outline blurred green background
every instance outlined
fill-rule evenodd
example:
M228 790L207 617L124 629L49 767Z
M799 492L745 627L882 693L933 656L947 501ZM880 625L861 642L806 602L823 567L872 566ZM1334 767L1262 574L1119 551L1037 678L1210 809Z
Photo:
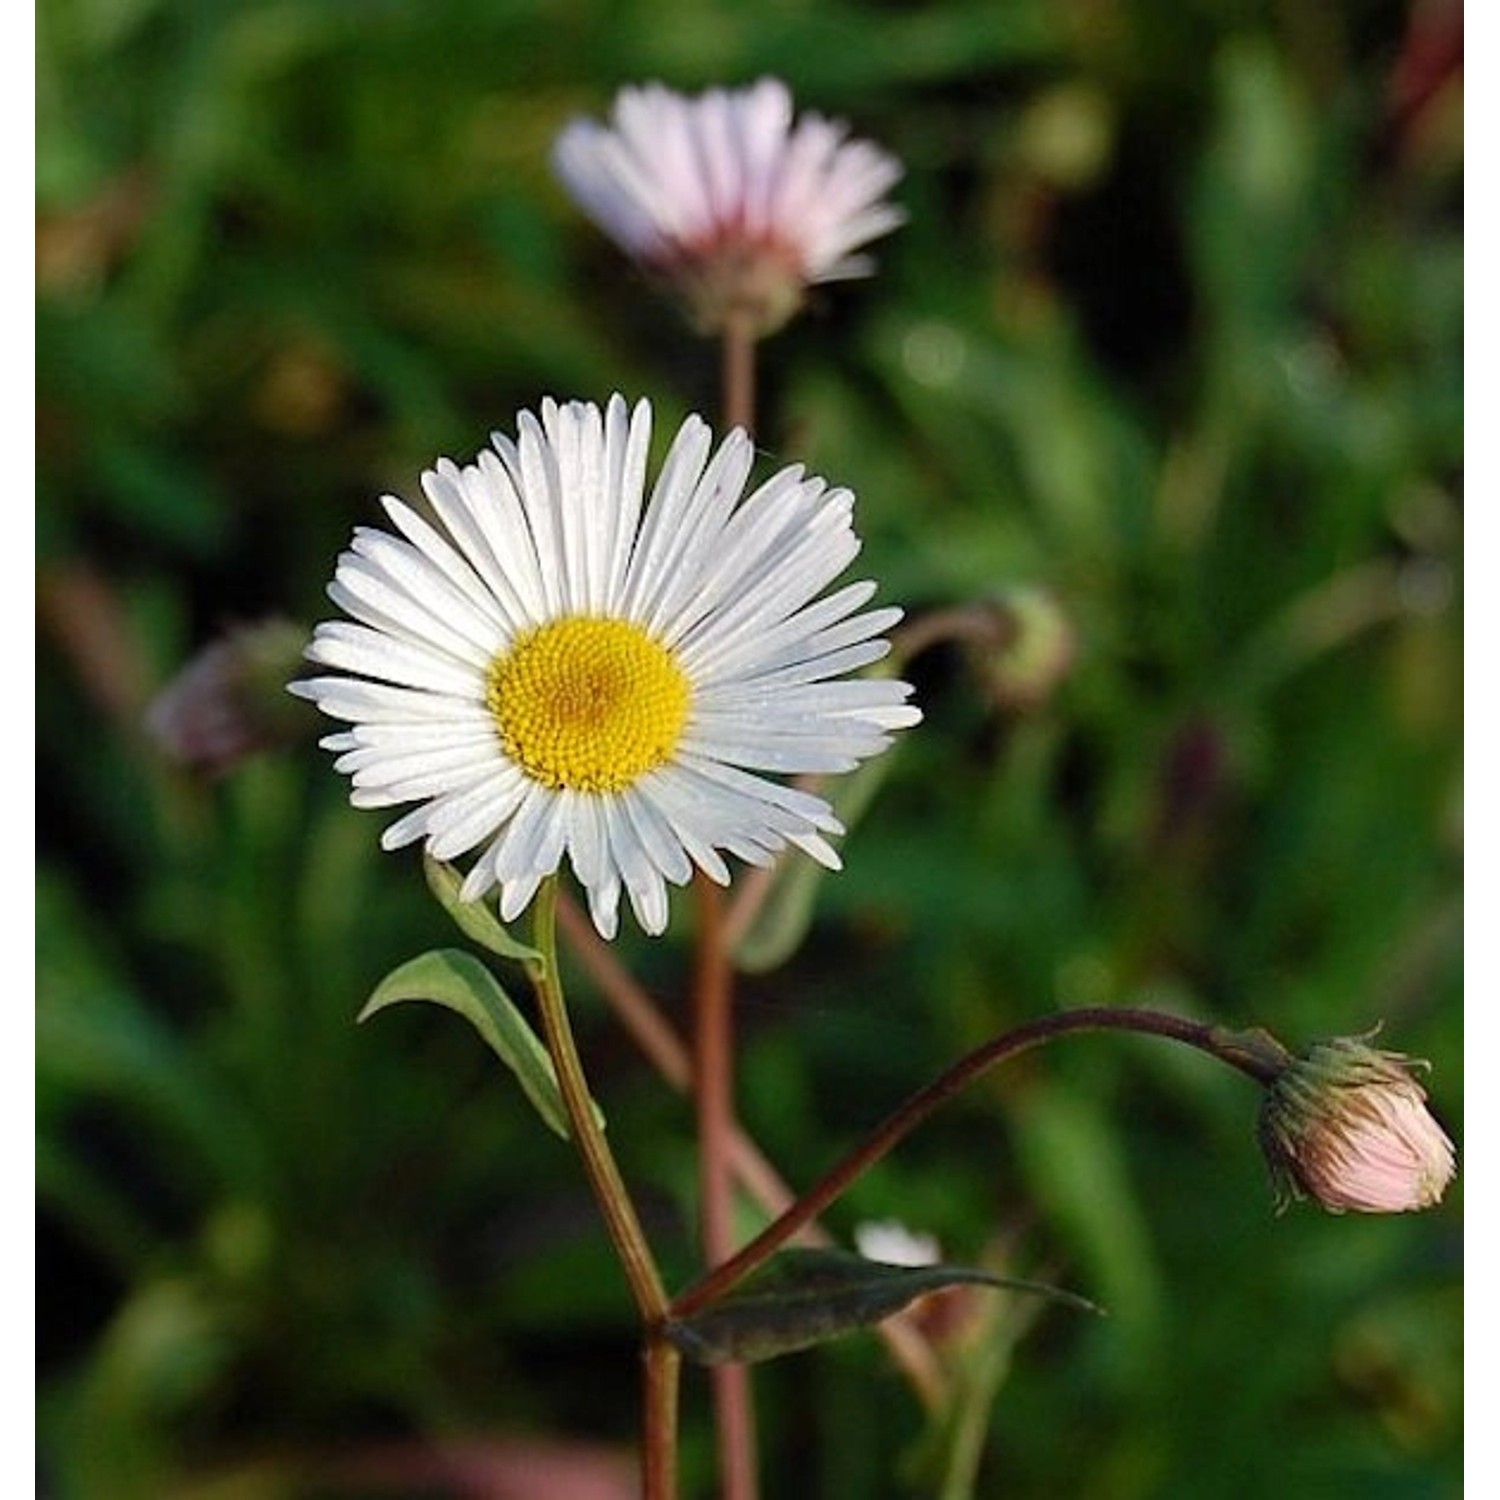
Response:
M632 1310L571 1158L457 1019L407 1008L356 1030L352 1017L389 967L456 934L305 734L212 777L174 764L143 726L151 697L225 628L274 616L310 623L347 534L442 453L464 460L541 396L650 395L665 427L717 403L717 360L563 196L546 164L556 130L634 80L694 89L771 74L901 157L907 226L876 246L877 277L828 290L762 354L760 444L856 490L865 573L914 615L984 599L1044 599L1050 634L1025 662L934 645L910 667L928 722L904 740L794 953L741 983L743 1118L775 1163L804 1183L908 1092L985 1035L1060 1005L1140 1001L1274 1031L1292 1045L1385 1022L1384 1044L1431 1059L1434 1109L1460 1137L1461 15L1444 0L1311 6L1250 0L946 0L937 4L455 0L45 0L38 13L38 1334L41 1489L59 1497L600 1494L636 1434ZM952 1106L860 1186L829 1226L893 1217L939 1238L949 1258L1047 1275L1107 1304L1108 1319L999 1303L951 1354L969 1393L968 1428L934 1432L872 1335L766 1366L756 1375L767 1495L935 1495L970 1441L978 1496L1436 1498L1460 1493L1461 1180L1433 1214L1388 1220L1272 1210L1244 1080L1144 1039L1080 1039L1027 1059ZM692 1125L580 974L574 1008L613 1138L674 1281L693 1273ZM620 955L680 1016L690 902L662 941L622 937ZM685 1410L688 1493L711 1493L705 1383L691 1376Z

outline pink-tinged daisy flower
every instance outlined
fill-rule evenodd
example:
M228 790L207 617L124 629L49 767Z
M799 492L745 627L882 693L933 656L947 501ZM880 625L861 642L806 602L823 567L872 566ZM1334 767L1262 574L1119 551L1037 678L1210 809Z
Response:
M684 421L645 500L651 409L613 396L607 407L547 401L463 469L445 459L421 478L437 527L392 496L382 502L399 535L361 527L338 563L329 597L352 618L319 625L306 656L336 673L292 684L292 690L351 727L322 741L353 781L352 802L365 808L417 804L384 831L387 849L419 841L439 861L478 853L460 892L467 901L498 887L501 919L513 920L566 856L586 893L597 930L613 937L622 887L646 932L665 929L668 884L685 884L695 865L720 884L730 878L720 850L762 866L791 844L833 869L840 861L825 836L843 831L824 800L763 775L845 771L890 745L891 732L920 720L904 682L847 676L883 657L899 608L864 609L876 586L864 581L823 593L860 550L852 525L853 494L791 466L744 496L754 451L746 433L735 428L714 451L708 427L695 415Z
M1260 1128L1262 1146L1283 1201L1309 1195L1330 1210L1387 1213L1426 1209L1438 1203L1455 1172L1454 1146L1427 1108L1426 1095L1412 1074L1417 1064L1400 1054L1374 1049L1361 1038L1336 1038L1313 1046L1270 1084L1262 1105Z
M714 89L691 99L656 84L623 89L615 100L608 127L583 118L570 123L559 136L553 152L554 169L580 205L630 256L677 288L700 328L715 332L737 318L758 335L774 331L796 311L811 284L869 274L873 264L856 250L903 222L905 214L882 198L902 173L897 160L867 141L847 139L847 126L810 113L794 122L790 93L780 80L765 79L740 90Z

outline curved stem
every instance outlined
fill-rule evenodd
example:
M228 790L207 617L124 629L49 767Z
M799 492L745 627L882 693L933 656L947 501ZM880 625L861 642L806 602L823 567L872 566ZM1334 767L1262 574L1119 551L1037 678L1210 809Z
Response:
M656 1329L667 1312L667 1300L662 1280L613 1156L595 1116L563 997L557 960L556 929L557 876L544 880L535 899L535 945L544 959L527 967L537 995L544 1034L554 1065L573 1140L629 1282L634 1299L648 1330Z
M891 635L891 651L882 664L884 670L892 674L902 670L914 658L935 645L949 641L958 641L993 649L1004 646L1015 638L1016 626L1005 618L995 606L987 603L978 603L933 610L915 616L901 624Z
M1080 1031L1118 1030L1161 1036L1203 1050L1265 1084L1273 1080L1286 1064L1286 1051L1265 1032L1236 1033L1164 1013L1134 1008L1093 1007L1055 1013L1011 1029L963 1057L940 1077L913 1095L784 1213L729 1261L716 1268L672 1302L672 1316L682 1319L707 1306L763 1262L846 1191L854 1181L942 1105L990 1067L1059 1036Z

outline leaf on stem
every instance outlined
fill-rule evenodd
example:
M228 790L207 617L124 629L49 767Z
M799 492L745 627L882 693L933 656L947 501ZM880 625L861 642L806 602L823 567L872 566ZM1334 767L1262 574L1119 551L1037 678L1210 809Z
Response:
M972 1284L1040 1295L1097 1314L1101 1309L1080 1296L1046 1284L1015 1279L972 1268L939 1265L899 1266L877 1262L842 1250L798 1249L782 1251L718 1302L698 1313L667 1323L666 1336L688 1357L701 1363L754 1362L815 1345L882 1322L920 1296L957 1285Z
M780 965L796 951L811 924L816 898L823 877L828 873L823 865L809 857L798 857L789 853L777 862L768 893L750 926L735 946L734 962L745 973L763 973ZM842 777L824 794L847 833L872 802L895 757L888 754L866 762Z
M379 984L358 1016L360 1022L395 1003L419 999L448 1008L468 1020L519 1081L524 1092L550 1129L566 1140L570 1133L551 1058L523 1016L483 963L469 953L448 949L427 952L398 967ZM601 1128L604 1119L594 1105Z
M465 901L460 898L462 879L452 866L424 854L424 873L432 893L468 938L495 954L529 965L541 964L545 959L540 951L512 936L483 901Z

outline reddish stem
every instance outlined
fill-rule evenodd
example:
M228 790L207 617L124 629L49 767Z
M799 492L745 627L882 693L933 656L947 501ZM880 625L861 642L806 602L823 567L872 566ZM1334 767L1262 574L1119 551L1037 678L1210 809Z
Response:
M678 1352L662 1335L658 1326L648 1330L643 1354L644 1438L642 1471L642 1489L644 1500L675 1500L677 1493L677 1434L681 1360Z
M1093 1007L1054 1013L1007 1031L964 1057L936 1080L916 1092L794 1204L729 1261L717 1267L672 1302L672 1317L685 1319L716 1300L778 1250L806 1224L824 1212L858 1178L936 1110L990 1067L1061 1035L1082 1031L1121 1030L1161 1036L1205 1051L1265 1084L1273 1080L1285 1065L1286 1051L1264 1032L1236 1033L1164 1013L1132 1008Z
M735 1131L734 1074L733 977L724 926L725 899L722 891L701 873L695 881L699 925L694 991L694 1071L699 1141L699 1175L704 1259L711 1268L730 1258L735 1244L730 1144ZM727 1364L712 1372L723 1500L754 1500L758 1491L753 1408L748 1369ZM749 325L732 319L723 332L723 375L724 423L752 432L754 416L755 336Z

